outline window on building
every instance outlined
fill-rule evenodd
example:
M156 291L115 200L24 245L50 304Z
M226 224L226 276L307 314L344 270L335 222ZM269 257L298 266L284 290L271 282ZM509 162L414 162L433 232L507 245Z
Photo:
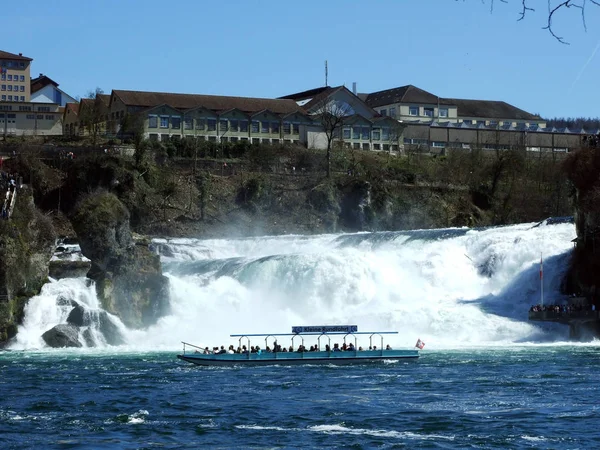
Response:
M227 119L220 119L219 122L219 129L220 133L227 132L228 130L228 123Z
M389 128L385 127L383 127L382 130L382 140L387 141L390 139L390 132Z
M36 117L36 119L41 120L43 120L44 116L43 114L37 114Z
M6 91L7 88L5 84L3 85L1 85L1 89L2 91Z
M19 62L19 66L20 68L24 68L25 67L25 63L23 62Z
M485 120L477 120L477 125L484 125L486 124Z
M45 107L39 106L37 110L40 112L50 112L50 107Z
M283 133L288 135L291 134L291 123L287 122L284 122L283 125Z
M297 123L293 123L292 126L292 134L297 135L299 134L299 124Z
M248 121L246 120L242 120L239 122L240 128L240 132L247 132L248 130Z
M185 118L184 121L184 129L188 130L192 130L193 128L193 119L191 118Z
M426 107L425 109L424 107L424 115L427 117L433 117L434 115L434 108L430 108Z
M10 81L12 81L12 75L10 74L7 75L7 80Z
M7 118L10 119L16 119L16 114L7 114Z
M437 141L433 141L432 144L433 147L441 148L445 148L446 147L446 143L445 142Z
M412 116L418 116L419 114L419 107L417 106L410 106L409 109L409 115Z
M361 132L361 139L364 140L369 140L370 138L370 128L368 127L362 127Z
M8 101L12 101L13 97L12 95L8 95Z
M229 128L231 132L238 132L239 126L239 121L237 120L230 120L229 123Z
M439 111L439 117L442 118L447 118L448 116L448 108L439 108L438 113Z
M6 81L6 74L4 73L2 73L0 78L2 81Z
M389 109L389 116L393 118L396 118L396 109L397 108L393 107Z
M205 128L205 119L201 118L197 118L196 121L196 129L199 130L204 130Z
M35 119L35 115L33 114L27 114L26 117L26 119L30 120L34 120Z
M25 81L25 77L24 75L20 75L20 81L23 82Z
M347 128L343 128L343 139L345 140L349 140L351 137L351 129L346 127Z
M12 91L13 88L12 85L8 85L7 89L8 91Z
M46 115L45 118L45 120L54 120L54 116L52 115Z
M372 134L372 139L375 140L380 140L381 136L381 130L378 128L374 128Z
M252 127L251 132L254 133L259 133L260 127L260 122L258 121L252 121Z
M19 86L17 85L15 85L13 89L16 93L17 92L19 91Z
M169 116L161 116L160 119L160 128L168 128L169 126Z
M390 147L389 144L383 144L383 150L385 151L389 151Z
M148 128L157 128L158 126L158 117L155 115L149 115L148 118Z
M25 88L24 90L24 86L20 86L19 88L20 92L24 92ZM55 102L59 104L62 102Z
M264 135L264 133L268 134L270 129L270 125L269 122L265 121L261 122L261 131Z
M383 116L387 116L387 109L381 109L380 112L381 115Z
M279 133L280 129L279 122L271 122L271 132L274 133Z
M374 143L373 145L373 149L376 150L380 150L380 146L382 146L378 143Z
M352 138L355 139L360 139L361 127L353 127L352 130Z
M207 119L207 131L216 131L216 119Z
M172 116L171 119L171 127L174 129L180 129L181 125L181 117L179 116Z

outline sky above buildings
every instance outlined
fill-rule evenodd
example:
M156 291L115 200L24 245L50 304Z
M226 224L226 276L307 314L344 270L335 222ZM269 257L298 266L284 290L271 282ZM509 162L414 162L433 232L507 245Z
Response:
M542 28L547 23L548 3L541 0L527 0L536 11L529 11L520 22L521 0L495 0L491 12L491 0L386 0L374 1L330 0L296 2L231 0L226 2L134 0L59 0L55 2L31 0L3 8L1 49L33 58L32 77L44 72L72 96L82 96L99 86L102 90L121 89L259 97L276 97L325 85L324 61L328 60L329 86L357 83L359 92L371 92L411 84L443 97L501 100L545 117L566 116L600 117L600 8L587 1L586 32L579 9L572 8L554 16L553 29L571 45L561 44Z

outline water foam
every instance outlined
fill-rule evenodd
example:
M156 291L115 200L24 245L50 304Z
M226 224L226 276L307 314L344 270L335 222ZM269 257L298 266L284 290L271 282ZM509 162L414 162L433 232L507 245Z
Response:
M476 230L461 229L333 235L268 237L236 239L196 240L190 239L158 240L154 243L163 256L164 269L171 282L171 313L148 330L127 330L125 349L168 350L180 348L179 340L210 346L233 343L228 334L241 333L289 332L292 325L353 323L361 330L399 330L400 334L388 341L395 347L412 347L418 336L427 343L427 348L448 348L481 345L505 346L517 342L544 342L556 335L556 327L550 332L527 321L527 308L539 300L539 258L544 253L546 302L558 301L560 282L566 268L575 230L573 224L535 226L531 224ZM47 288L27 306L24 338L20 336L18 342L31 344L52 323L60 322L63 316L54 305L61 289L75 289L74 295L94 295L82 280L60 280L51 293ZM560 327L560 339L566 336L566 327Z

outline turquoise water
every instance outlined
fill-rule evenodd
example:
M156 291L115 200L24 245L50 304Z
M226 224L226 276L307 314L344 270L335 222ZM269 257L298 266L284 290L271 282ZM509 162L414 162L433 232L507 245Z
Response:
M564 345L445 351L424 351L418 361L372 364L348 367L320 366L201 368L176 360L174 353L51 352L0 352L0 449L49 448L387 448L600 448L599 422L600 348L593 346L568 346Z

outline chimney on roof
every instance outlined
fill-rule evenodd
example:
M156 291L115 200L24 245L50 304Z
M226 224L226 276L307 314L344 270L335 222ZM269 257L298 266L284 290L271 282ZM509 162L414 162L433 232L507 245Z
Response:
M39 73L39 77L42 77L43 75L43 73Z
M22 53L19 53L19 56L23 56Z
M355 82L353 82L352 89L353 94L356 95L357 95L357 83Z

